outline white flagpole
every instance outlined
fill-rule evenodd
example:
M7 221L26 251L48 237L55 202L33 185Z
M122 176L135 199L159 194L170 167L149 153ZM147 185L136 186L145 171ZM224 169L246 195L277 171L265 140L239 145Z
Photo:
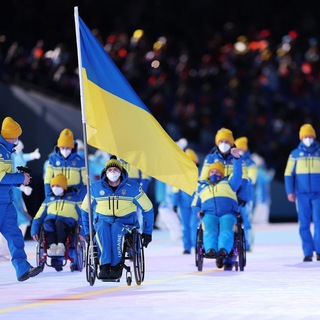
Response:
M85 161L87 184L87 193L89 213L89 219L90 241L90 247L94 246L93 245L93 231L92 214L91 205L90 182L89 170L88 159L88 148L87 143L86 120L85 109L84 92L83 85L82 68L82 64L81 49L80 40L79 21L78 6L74 7L75 28L77 48L78 64L79 81L80 87L80 97L81 109L82 121L83 133L84 147Z

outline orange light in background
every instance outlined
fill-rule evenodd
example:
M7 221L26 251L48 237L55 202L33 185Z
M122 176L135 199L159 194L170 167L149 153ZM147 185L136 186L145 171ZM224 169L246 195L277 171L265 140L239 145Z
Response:
M123 48L118 51L118 56L122 58L125 58L127 55L127 50Z

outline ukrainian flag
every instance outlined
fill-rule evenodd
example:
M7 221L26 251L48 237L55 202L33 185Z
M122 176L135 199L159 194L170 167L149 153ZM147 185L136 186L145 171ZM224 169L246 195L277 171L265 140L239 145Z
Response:
M153 116L135 92L100 44L79 16L80 42L82 67L83 90L86 120L87 140L88 144L92 146L117 156L148 175L191 194L196 190L198 174L198 170L196 166L176 144L169 136Z

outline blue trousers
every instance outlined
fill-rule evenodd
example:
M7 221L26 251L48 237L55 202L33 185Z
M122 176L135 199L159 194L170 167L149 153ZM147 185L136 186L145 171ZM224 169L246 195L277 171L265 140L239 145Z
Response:
M218 217L214 215L209 214L205 214L202 221L204 230L203 231L203 244L206 252L211 249L215 250L217 252L222 248L226 249L229 254L233 248L234 240L234 234L233 227L236 222L236 217L232 214L228 214L221 216L223 217Z
M27 256L24 249L24 239L21 231L18 226L17 219L17 212L13 204L0 204L0 231L8 242L8 246L10 253L12 257L11 261L16 271L17 279L24 274L32 267L27 260Z
M191 207L180 207L181 222L182 224L183 241L184 249L190 251L192 247L195 247L196 243L196 236L199 220L196 214L193 214L192 211Z
M95 238L98 247L99 259L100 265L111 264L111 266L115 266L121 262L123 253L123 241L124 237L127 232L126 227L130 229L137 224L137 214L135 213L124 217L115 218L110 216L98 215L98 220L95 226L96 233Z
M297 197L297 208L299 224L299 231L300 237L302 241L302 247L304 256L313 256L314 251L318 254L320 254L320 194L316 194L314 195L301 195ZM311 220L314 224L314 234L312 237L311 230Z

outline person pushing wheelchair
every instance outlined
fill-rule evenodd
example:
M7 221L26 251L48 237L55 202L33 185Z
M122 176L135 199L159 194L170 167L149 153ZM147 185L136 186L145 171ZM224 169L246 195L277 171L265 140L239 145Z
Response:
M100 180L93 182L90 189L91 197L91 208L94 215L94 239L97 244L100 269L98 276L99 279L118 279L121 277L123 268L123 241L128 227L133 226L140 227L138 222L137 207L141 208L143 217L142 224L142 234L143 244L146 248L152 240L152 236L154 217L154 212L152 203L139 184L130 179L127 172L122 166L114 154L106 163L105 167L102 171ZM88 242L90 237L89 222L89 200L87 194L82 203L81 212L85 236Z

